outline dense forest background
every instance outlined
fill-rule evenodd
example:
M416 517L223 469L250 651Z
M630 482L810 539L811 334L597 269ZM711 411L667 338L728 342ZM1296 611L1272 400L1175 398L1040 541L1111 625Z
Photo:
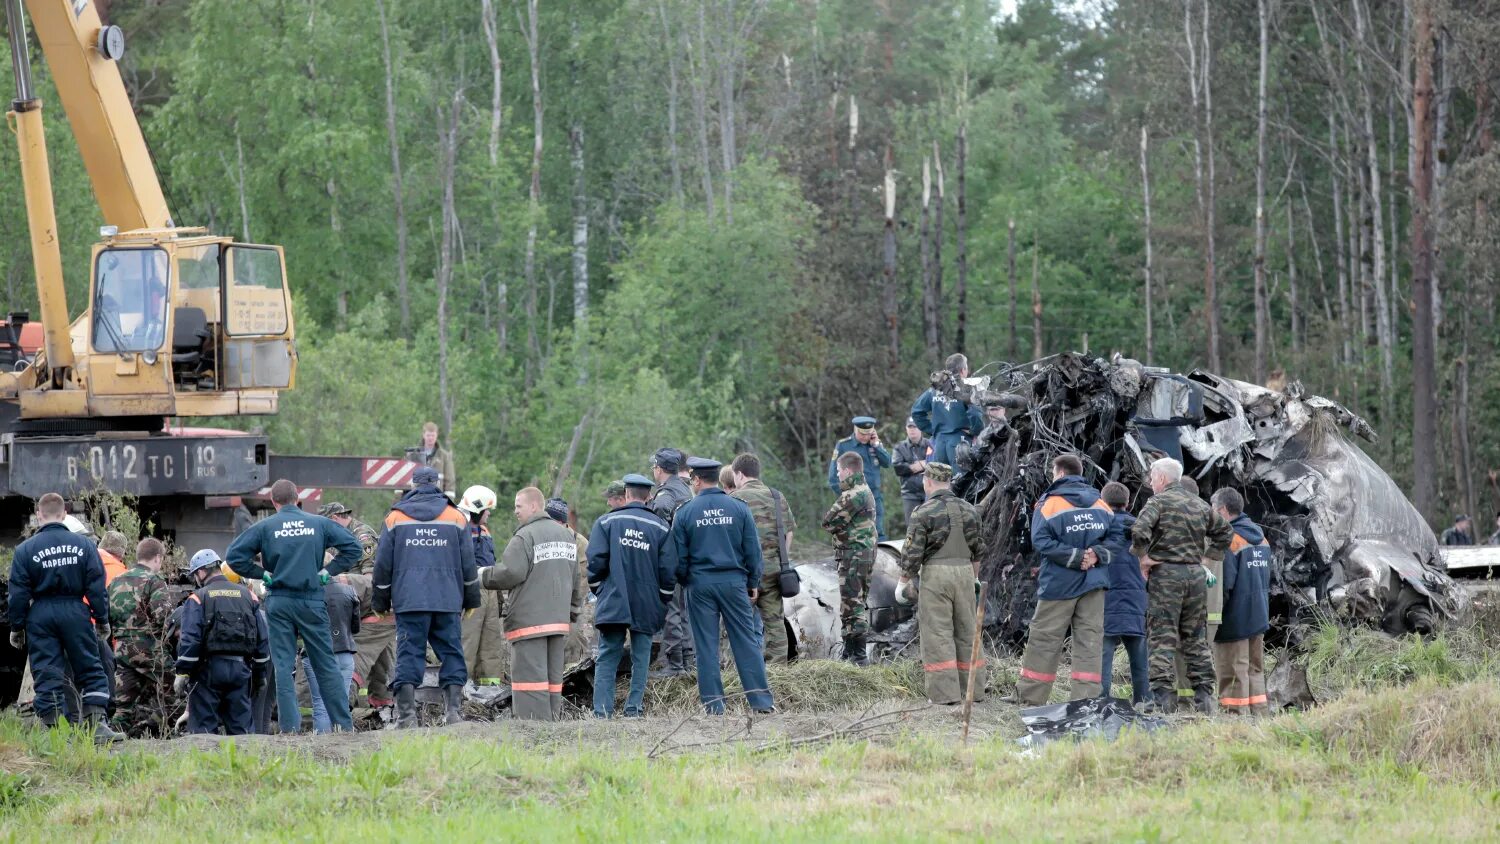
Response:
M1180 370L1203 367L1246 380L1297 379L1368 417L1383 439L1371 449L1436 525L1475 509L1483 531L1500 498L1490 467L1500 467L1500 352L1495 319L1500 232L1488 209L1500 183L1493 90L1500 64L1500 0L1123 0L1093 3L955 0L95 0L129 40L122 68L178 223L285 246L297 305L300 381L265 427L280 452L398 454L432 417L456 450L461 480L509 492L534 481L597 514L605 480L638 470L661 444L721 457L753 447L808 521L825 500L826 459L853 414L877 414L888 443L943 355L961 349L978 365L1071 349L1121 353ZM73 311L83 308L87 254L101 220L38 52ZM22 309L35 299L17 177L0 214L7 302ZM13 145L0 143L0 172L18 174Z

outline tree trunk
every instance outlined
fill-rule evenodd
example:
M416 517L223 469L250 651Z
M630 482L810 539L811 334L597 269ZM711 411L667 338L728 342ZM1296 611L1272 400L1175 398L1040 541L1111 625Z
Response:
M941 361L941 349L937 332L937 300L933 286L931 251L931 210L930 206L931 192L931 160L924 156L922 170L921 212L919 222L919 261L922 295L923 328L926 351L929 361Z
M932 232L933 292L935 303L936 344L942 354L943 267L942 247L945 234L943 220L946 201L945 188L945 180L939 145L934 139L933 149L936 183L936 199Z
M1288 293L1291 329L1291 348L1294 363L1300 363L1302 331L1303 331L1298 283L1298 273L1296 261L1293 203L1287 202L1287 238L1286 249L1288 280Z
M696 47L697 51L695 59L694 45L685 32L683 37L689 64L693 106L699 152L702 185L708 218L712 220L716 218L716 206L709 145L709 134L707 118L706 41L704 12L700 5L699 9Z
M541 352L537 328L538 310L538 292L536 259L538 228L541 216L541 169L543 150L543 102L540 81L540 61L538 0L527 0L527 17L523 31L528 45L534 124L533 148L528 211L529 222L524 261L524 276L527 287L526 296L527 337L529 352L524 369L524 384L528 390L534 386L541 363Z
M956 259L957 281L956 297L957 301L956 327L954 349L958 353L964 353L966 346L967 300L968 272L966 192L966 138L967 124L960 126L957 142L956 159L958 185L957 200ZM941 311L938 326L941 337Z
M1353 353L1350 335L1350 318L1349 251L1344 229L1343 187L1340 181L1341 161L1338 157L1339 148L1335 131L1332 103L1330 102L1328 116L1330 155L1335 157L1329 166L1335 234L1335 262L1337 281L1339 320L1337 334L1340 342L1344 367L1351 366L1353 361Z
M1217 298L1215 192L1214 188L1215 170L1212 129L1211 70L1208 12L1208 0L1202 0L1201 11L1203 17L1201 35L1193 29L1192 3L1184 2L1184 32L1187 45L1189 86L1195 122L1193 142L1194 154L1195 190L1202 225L1204 268L1205 311L1208 369L1215 371L1221 370L1220 341L1220 323ZM1200 61L1199 48L1204 52Z
M1007 248L1009 303L1009 357L1011 362L1018 363L1020 358L1018 331L1018 320L1016 227L1015 219L1008 219L1008 243Z
M1256 189L1254 249L1254 381L1260 384L1266 383L1268 373L1269 305L1267 293L1266 257L1267 226L1265 205L1266 179L1267 86L1269 53L1269 15L1266 0L1258 0L1257 7L1259 22L1259 58L1256 163L1255 177Z
M1150 177L1149 172L1149 143L1147 126L1143 123L1140 130L1140 165L1142 180L1144 219L1144 281L1145 363L1150 366L1154 360L1153 277L1153 254ZM1011 250L1012 275L1014 266L1014 241L1012 227Z
M1032 359L1037 360L1043 357L1042 316L1043 312L1041 295L1039 287L1039 240L1034 233L1033 246L1033 269L1031 283L1032 302L1033 340Z
M585 160L585 132L580 109L575 107L569 134L570 162L573 178L573 209L572 257L573 295L573 326L577 353L586 357L577 365L579 384L586 383L588 376L588 367L586 358L589 310L589 215ZM578 26L575 18L572 28L570 74L574 94L580 94L577 67L579 53Z
M1434 37L1431 0L1412 0L1414 16L1413 35L1414 40L1415 82L1411 91L1415 133L1415 166L1412 176L1412 195L1410 229L1412 280L1412 297L1415 302L1412 348L1413 423L1412 438L1413 505L1428 519L1436 513L1436 419L1437 413L1432 282L1434 246L1429 234L1434 165L1433 84Z
M403 178L401 163L395 90L395 69L390 46L389 29L384 0L376 0L381 30L385 92L386 126L392 169L392 183L396 233L397 296L400 314L402 336L410 340L411 322L408 268L408 237L404 201Z
M1381 191L1381 175L1373 116L1373 98L1369 80L1366 76L1363 50L1369 46L1363 0L1353 2L1359 47L1355 52L1357 73L1361 81L1361 106L1367 175L1365 181L1369 198L1367 225L1371 238L1370 282L1374 295L1376 338L1379 349L1383 424L1394 424L1394 331L1392 323L1392 311L1386 279L1386 245L1384 225L1384 209ZM1385 444L1389 455L1391 441L1387 438Z
M463 108L463 95L461 88L453 94L450 106L446 109L440 103L436 111L439 140L439 177L442 187L442 230L436 279L437 295L437 320L439 355L439 397L445 425L443 430L451 433L454 428L454 402L450 387L449 364L449 324L448 301L453 272L457 222L455 199L455 175L460 119Z
M895 174L888 166L885 172L884 185L884 242L883 246L884 274L883 304L888 336L888 359L889 371L897 372L900 362L900 331L896 274L897 249L895 219Z
M678 53L672 34L665 2L658 0L658 10L663 29L663 36L662 48L667 58L668 75L667 82L667 95L668 147L672 181L673 199L680 207L684 201L684 186L682 166L678 140L677 112L679 80L677 63Z
M492 81L490 127L488 147L489 160L491 167L497 167L499 163L499 147L502 134L502 92L503 66L498 43L498 21L493 0L481 0L482 26L485 35L491 69Z

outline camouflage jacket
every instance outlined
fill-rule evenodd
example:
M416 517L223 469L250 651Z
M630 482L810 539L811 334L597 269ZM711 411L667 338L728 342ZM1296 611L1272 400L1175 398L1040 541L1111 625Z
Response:
M746 504L750 510L759 537L766 575L774 575L780 566L781 561L776 529L775 502L770 488L758 479L749 479L745 485L736 489L732 496ZM788 535L793 533L797 526L790 507L783 496L783 531Z
M1151 497L1143 508L1132 528L1131 553L1138 557L1148 557L1157 563L1201 563L1205 553L1221 558L1235 535L1229 523L1216 513L1199 497L1174 484Z
M979 558L982 543L980 518L977 509L970 503L956 496L949 489L941 489L934 492L931 498L913 511L899 566L904 577L914 577L918 575L923 564L934 558L949 540L954 521L950 514L950 505L956 505L957 517L960 521L970 560Z
M110 625L118 646L123 647L128 643L131 647L147 652L152 651L163 636L167 622L173 610L173 605L167 584L159 574L139 564L135 564L113 580L108 589Z
M348 584L354 589L360 605L360 613L366 617L373 612L372 603L374 559L378 541L377 532L370 526L356 518L351 518L348 528L362 548L360 560L343 576ZM330 549L325 555L325 562L331 559L336 552Z
M859 475L851 475L840 483L842 492L822 520L822 528L833 536L837 550L860 551L873 549L876 543L875 500L865 478Z

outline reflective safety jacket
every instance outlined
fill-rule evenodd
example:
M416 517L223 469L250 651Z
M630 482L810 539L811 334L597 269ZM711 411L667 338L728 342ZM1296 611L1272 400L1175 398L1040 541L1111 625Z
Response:
M510 591L505 612L504 629L507 640L514 641L553 635L566 635L584 603L583 581L578 577L576 539L573 531L553 520L543 512L534 516L520 526L504 548L498 562L481 573L483 588Z
M1223 618L1215 637L1216 642L1233 642L1264 633L1269 627L1269 601L1271 565L1273 554L1261 528L1242 513L1230 522L1235 534L1225 555L1222 580L1224 597Z
M475 546L469 531L469 521L436 486L422 485L407 492L394 506L385 520L385 528L377 545L372 600L375 611L456 613L480 606L479 580L475 559Z
M1072 475L1056 480L1043 493L1034 508L1031 526L1032 544L1039 558L1038 597L1044 600L1065 600L1079 597L1091 591L1109 587L1108 566L1111 554L1102 544L1114 515L1095 490L1080 476ZM1091 549L1098 555L1098 562L1086 572L1081 569L1084 552Z
M676 554L667 523L640 502L631 502L602 516L594 522L587 550L589 588L597 597L593 620L595 625L624 625L633 631L653 635L662 629L665 621L666 601L672 599L675 584Z

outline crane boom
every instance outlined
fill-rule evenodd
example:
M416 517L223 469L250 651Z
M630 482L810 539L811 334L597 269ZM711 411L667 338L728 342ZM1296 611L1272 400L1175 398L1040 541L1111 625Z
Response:
M92 0L26 0L26 6L87 170L105 223L121 230L173 228L165 198L116 62L102 54L101 36L108 36Z

